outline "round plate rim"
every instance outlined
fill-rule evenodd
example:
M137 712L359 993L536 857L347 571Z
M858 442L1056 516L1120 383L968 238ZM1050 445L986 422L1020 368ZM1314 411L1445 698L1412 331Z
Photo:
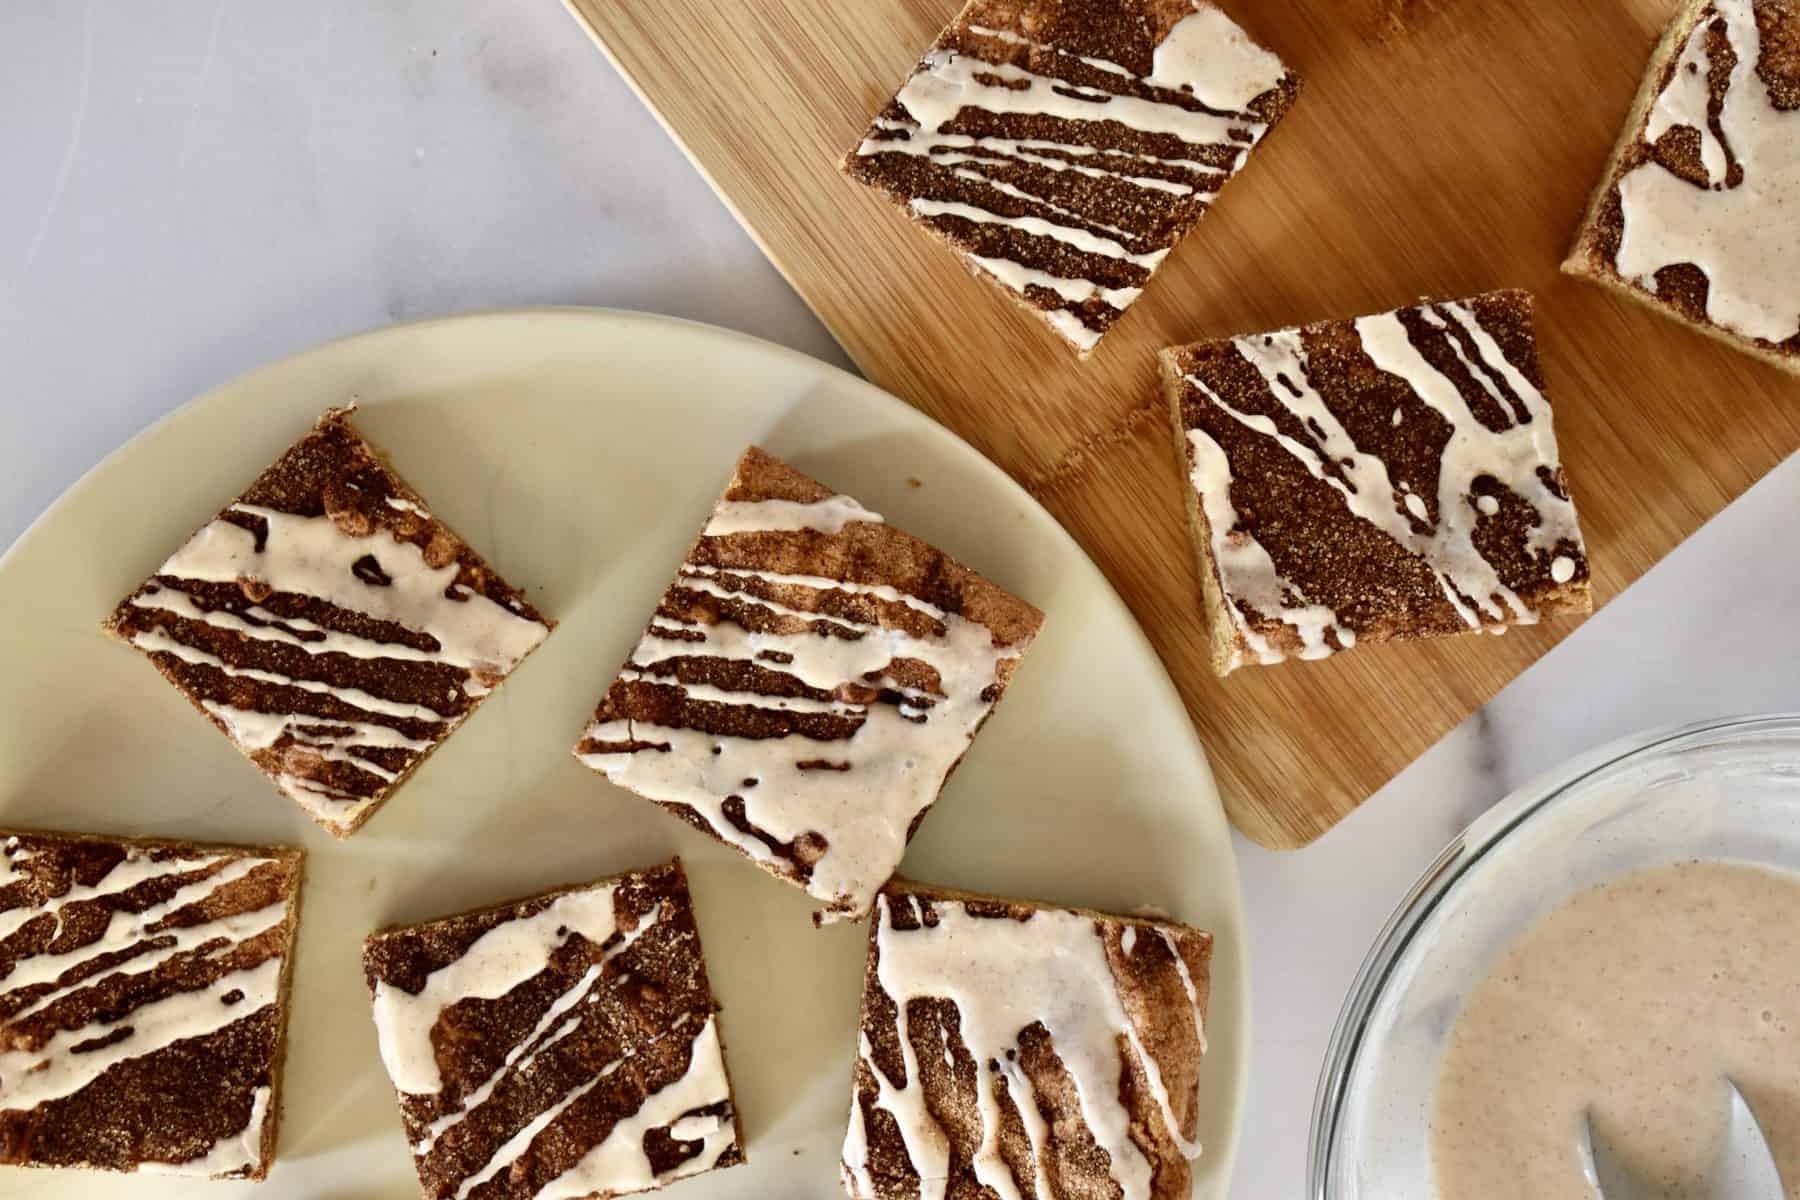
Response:
M566 321L575 326L642 326L673 334L676 338L730 345L741 352L772 358L790 368L824 372L866 404L948 446L970 471L979 472L1039 518L1036 536L1051 536L1090 573L1100 595L1122 618L1129 640L1148 661L1152 704L1182 707L1182 701L1160 657L1114 586L1062 524L1023 486L954 431L860 376L804 353L746 333L688 319L638 311L600 307L547 305L478 310L386 325L333 338L244 371L188 399L135 433L89 468L47 505L0 555L0 583L43 535L62 511L99 486L115 463L170 435L170 430L233 403L233 397L253 392L257 379L279 376L317 358L362 351L386 338L397 342L422 330L516 322ZM1240 879L1234 853L1224 856L1230 866L1225 917L1211 932L1236 939L1241 971L1230 983L1238 1014L1236 1072L1227 1090L1231 1100L1225 1143L1205 1147L1227 1189L1234 1171L1248 1092L1251 1044L1250 961ZM1226 837L1230 829L1205 749L1191 723L1183 720L1205 792L1193 800L1216 808Z

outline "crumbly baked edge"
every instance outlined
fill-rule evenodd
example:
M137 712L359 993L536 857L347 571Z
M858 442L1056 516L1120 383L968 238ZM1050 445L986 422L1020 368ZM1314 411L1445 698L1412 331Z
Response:
M297 957L298 932L304 895L305 871L304 851L293 849L294 893L285 927L288 941L278 988L278 1016L277 1039L271 1062L270 1088L273 1100L263 1130L261 1161L256 1169L242 1177L258 1181L266 1179L275 1162L279 1149L279 1137L285 1109L284 1078L291 1020L294 961ZM215 1176L212 1178L229 1178L233 1176Z
M1170 415L1176 455L1187 514L1189 538L1193 548L1209 633L1210 663L1216 675L1222 679L1244 664L1246 645L1231 618L1218 567L1211 550L1211 530L1192 479L1192 472L1183 407L1187 387L1175 347L1158 351L1163 373L1163 388Z

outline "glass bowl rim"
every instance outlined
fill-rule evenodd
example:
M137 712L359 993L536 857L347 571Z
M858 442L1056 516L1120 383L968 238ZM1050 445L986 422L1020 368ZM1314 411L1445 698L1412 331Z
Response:
M1330 1037L1315 1092L1308 1149L1307 1194L1312 1200L1334 1200L1332 1170L1348 1102L1348 1083L1361 1058L1372 1015L1399 964L1431 916L1468 873L1510 841L1511 835L1582 785L1626 765L1682 749L1703 748L1754 733L1800 735L1800 711L1724 718L1661 727L1617 739L1573 758L1530 781L1491 806L1452 839L1405 894L1375 938L1346 995Z

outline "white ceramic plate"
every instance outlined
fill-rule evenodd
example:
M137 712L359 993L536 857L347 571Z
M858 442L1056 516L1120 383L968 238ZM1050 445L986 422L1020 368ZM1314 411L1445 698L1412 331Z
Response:
M1044 608L1050 624L912 845L903 869L923 881L1113 910L1152 905L1217 933L1198 1197L1225 1195L1246 1081L1247 966L1232 844L1207 763L1163 668L1111 587L1054 520L1008 478L953 435L872 386L808 358L719 330L634 314L557 310L466 317L390 329L327 346L249 375L194 401L123 447L69 491L0 561L0 825L304 846L309 851L278 1162L263 1186L0 1168L0 1195L415 1197L419 1194L392 1090L380 1066L358 952L363 934L683 855L687 863L748 1141L748 1165L674 1185L678 1197L840 1198L836 1169L847 1109L865 929L813 930L810 898L575 763L569 750L746 444L756 441ZM331 404L359 402L361 426L451 525L561 625L551 638L358 835L336 843L275 790L141 658L98 632L110 608Z

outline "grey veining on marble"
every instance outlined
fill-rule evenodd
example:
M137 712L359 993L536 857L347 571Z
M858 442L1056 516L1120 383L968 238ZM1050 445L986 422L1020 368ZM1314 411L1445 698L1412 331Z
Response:
M555 0L321 0L308 4L53 0L0 7L0 368L10 402L0 407L0 445L55 437L42 451L11 461L0 481L0 544L5 544L85 467L183 399L252 367L328 339L399 320L481 308L552 303L642 308L732 326L842 363L842 354Z
M14 0L0 15L0 442L9 451L0 478L0 546L98 459L186 398L255 366L330 338L395 321L471 309L546 303L631 306L723 324L843 363L841 353L555 0L423 0L179 3L172 0ZM1800 467L1791 461L1314 847L1278 856L1239 840L1255 970L1251 1098L1234 1194L1256 1200L1301 1196L1312 1088L1339 999L1392 905L1460 826L1500 796L1571 754L1648 725L1800 705L1800 560L1792 531L1800 503ZM1654 337L1658 317L1632 313Z

